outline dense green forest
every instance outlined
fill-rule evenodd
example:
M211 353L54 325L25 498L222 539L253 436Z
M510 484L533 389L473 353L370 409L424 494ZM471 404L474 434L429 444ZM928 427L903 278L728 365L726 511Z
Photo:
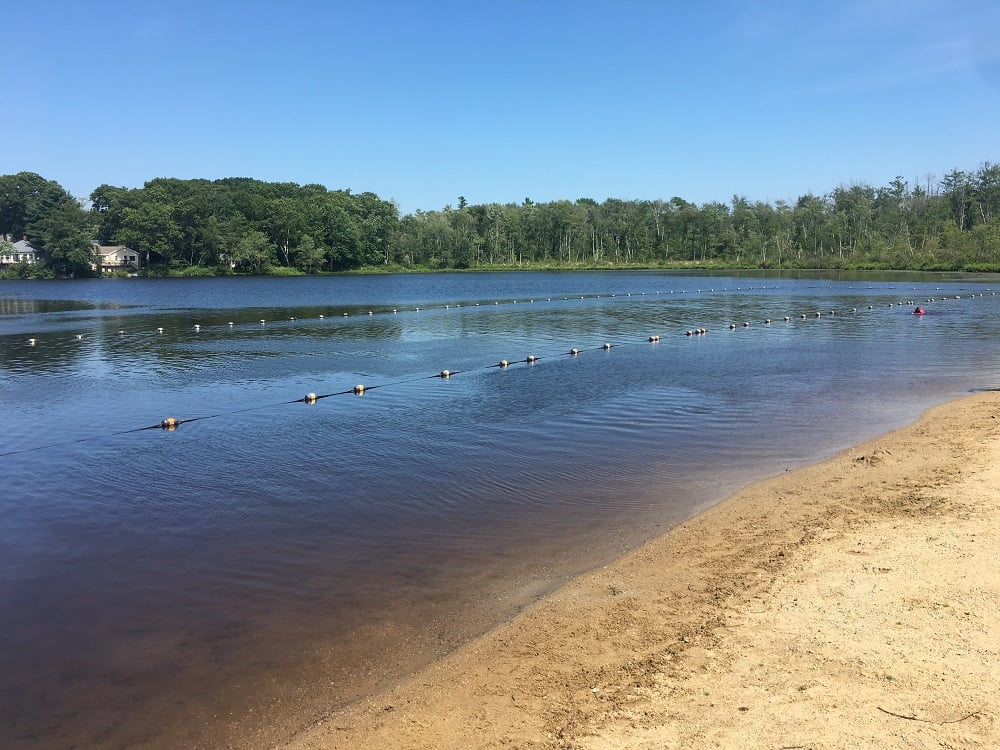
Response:
M804 194L793 203L753 201L737 194L729 202L691 203L681 198L649 200L588 199L473 205L460 196L455 207L400 216L396 205L373 194L243 178L213 180L157 178L134 190L101 184L83 204L56 183L31 172L0 176L0 235L15 241L25 235L46 250L45 267L8 267L4 275L94 275L92 243L125 245L139 252L143 274L304 273L422 269L688 267L979 270L1000 271L1000 166L986 162L974 171L952 170L939 181L929 176L919 185L897 177L881 188L862 184L837 187L823 195Z

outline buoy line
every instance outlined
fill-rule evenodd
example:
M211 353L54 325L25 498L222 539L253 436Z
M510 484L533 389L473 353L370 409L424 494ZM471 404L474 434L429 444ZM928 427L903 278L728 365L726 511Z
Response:
M296 315L269 319L262 318L253 323L237 323L233 321L211 327L220 330L247 327L257 329L270 323L293 322L303 322L313 320L326 320L334 316L320 313L314 318L302 318ZM616 293L594 293L582 295L573 295L563 296L561 300L598 300L606 298L626 298L634 296L646 296L648 292L626 293L614 292ZM467 303L448 303L435 307L417 306L412 309L416 312L434 310L449 310L453 308L489 306L488 302ZM742 292L740 291L777 289L777 286L763 285L759 287L754 286L729 288L728 287L693 290L697 293ZM536 298L528 298L527 300L494 300L492 305L497 306L503 304L517 304L521 302L535 303ZM925 302L944 301L950 299L963 299L961 295L956 294L942 296L938 298L927 298ZM889 307L910 305L915 304L914 300L899 301L893 300L886 305ZM652 293L654 296L664 294L672 295L676 293L684 294L691 290L671 290L665 293L658 290ZM992 296L996 296L996 291L987 288L978 294L972 293L970 298L983 297L987 292ZM193 323L188 330L200 333L206 327L198 323ZM401 306L397 306L378 313L380 315L397 314ZM128 338L128 332L124 329L117 329L117 336L120 340ZM26 340L29 346L36 346L40 340L36 338L30 338ZM352 317L351 313L344 311L341 315L341 319ZM369 308L366 317L374 317L375 311ZM156 327L156 332L162 335L165 331L164 327ZM75 340L83 341L83 334L75 334ZM815 317L823 317L824 313L820 311L814 311ZM545 301L550 302L559 300L552 297L544 297ZM876 305L869 304L866 309L871 310L876 309ZM838 315L837 310L830 310L828 315ZM858 313L858 308L851 308L852 313ZM958 287L958 291L965 291L965 287ZM799 317L806 318L804 313ZM939 286L936 291L942 291ZM917 291L915 286L912 291ZM537 299L541 300L540 295Z
M520 360L501 360L494 364L454 371L445 369L433 374L416 376L402 380L367 386L360 383L349 389L323 394L309 393L300 398L187 418L166 417L156 424L49 444L0 453L2 457L67 445L157 429L172 432L182 425L222 417L262 410L296 403L315 404L319 401L336 396L351 395L360 396L377 389L408 384L431 379L449 380L452 376L498 368L505 369L514 364L532 365L544 359L554 359L560 356L576 357L587 351L608 351L613 348L625 346L642 346L642 341L624 340L613 344L609 342L588 349L572 348L567 351L543 356L529 355ZM925 298L925 304L940 301L967 299L959 295ZM688 337L707 334L709 329L699 328L685 331L681 334ZM647 345L660 343L662 339L659 334L651 334L644 339ZM849 319L859 312L853 307L851 316L838 315L834 309L830 311L831 318ZM890 303L887 308L901 308L914 303L911 299L904 302ZM741 326L745 331L752 328L750 321L744 321ZM729 330L738 330L736 323L730 323ZM819 310L814 313L817 319L824 317ZM808 316L803 312L799 317L806 321ZM783 316L784 322L791 322L790 316ZM766 317L764 324L769 326L772 320ZM35 346L36 339L30 339L30 346ZM118 336L124 335L124 330L118 330ZM869 304L868 310L878 309ZM976 293L967 298L977 298Z

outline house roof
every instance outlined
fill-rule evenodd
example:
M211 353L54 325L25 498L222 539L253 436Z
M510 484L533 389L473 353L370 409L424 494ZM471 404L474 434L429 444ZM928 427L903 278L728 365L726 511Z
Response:
M23 239L11 244L13 244L14 252L19 253L28 253L33 252L37 253L42 251L42 248L32 243L30 240Z

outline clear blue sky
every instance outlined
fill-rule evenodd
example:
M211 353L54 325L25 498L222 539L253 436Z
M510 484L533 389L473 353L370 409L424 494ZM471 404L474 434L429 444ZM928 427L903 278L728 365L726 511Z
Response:
M857 182L883 186L899 174L911 182L1000 160L1000 3L995 0L850 0L846 2L664 2L620 0L613 2L366 2L183 0L169 2L32 0L5 4L2 90L6 106L0 125L0 174L33 170L83 198L101 183L137 188L152 177L207 178L238 176L366 191L397 201L402 212L440 209L464 195L470 203L589 198L723 200L740 193L754 200L787 200Z

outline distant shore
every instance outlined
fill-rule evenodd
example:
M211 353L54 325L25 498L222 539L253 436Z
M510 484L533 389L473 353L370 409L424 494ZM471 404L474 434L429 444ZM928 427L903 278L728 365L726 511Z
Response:
M1000 623L995 616L1000 606L1000 392L983 392L930 410L917 423L841 453L825 462L754 484L616 562L571 582L536 606L382 694L321 719L285 745L291 750L370 747L427 748L811 748L996 747L1000 742Z

